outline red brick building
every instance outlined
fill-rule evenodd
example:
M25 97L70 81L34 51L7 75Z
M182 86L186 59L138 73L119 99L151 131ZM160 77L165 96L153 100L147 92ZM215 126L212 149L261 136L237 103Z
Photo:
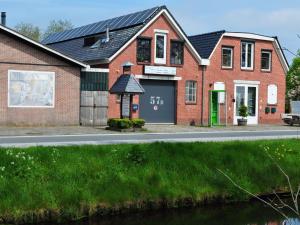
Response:
M288 70L288 66L277 38L245 33L231 33L223 31L202 35L188 37L166 7L156 7L147 10L88 25L52 35L45 39L43 43L56 50L96 68L104 68L109 70L108 87L110 88L122 73L122 63L129 61L134 64L131 71L140 81L145 90L145 94L134 98L135 107L134 116L144 118L148 123L205 124L211 123L216 125L221 123L235 124L239 117L238 108L243 104L248 106L249 115L248 119L250 124L267 123L276 123L280 121L280 114L284 112L285 74ZM118 96L108 94L108 105L107 118L119 117L120 104Z
M80 83L80 72L82 67L86 67L86 65L76 60L62 54L38 43L0 24L0 100L0 125L79 125L79 119Z

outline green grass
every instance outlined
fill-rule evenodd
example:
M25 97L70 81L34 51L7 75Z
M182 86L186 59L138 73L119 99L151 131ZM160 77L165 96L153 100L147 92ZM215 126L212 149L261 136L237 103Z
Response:
M287 186L286 181L264 151L265 146L269 146L269 152L287 172L295 182L300 180L299 166L300 162L300 140L277 140L273 141L227 142L221 143L160 143L133 145L50 147L35 147L24 149L0 149L0 217L10 216L16 218L29 212L36 212L42 209L48 209L74 215L80 218L84 206L95 206L101 204L109 207L131 202L167 199L172 200L187 198L199 201L212 198L229 197L233 200L245 200L248 196L238 190L221 174L216 169L220 169L232 177L235 181L254 193L267 193L275 189L282 189Z

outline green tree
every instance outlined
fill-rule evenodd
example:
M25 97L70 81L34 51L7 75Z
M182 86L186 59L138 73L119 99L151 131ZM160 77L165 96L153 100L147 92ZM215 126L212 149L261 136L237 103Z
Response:
M15 30L21 34L36 41L40 41L42 35L41 32L40 28L29 23L20 23L15 26Z
M68 20L51 20L45 32L44 33L43 37L45 38L54 33L60 32L71 29L74 27L72 23Z
M300 50L298 50L297 56L293 59L292 65L291 65L288 74L287 72L286 83L286 102L287 106L286 108L288 112L290 108L290 101L293 100L300 100Z

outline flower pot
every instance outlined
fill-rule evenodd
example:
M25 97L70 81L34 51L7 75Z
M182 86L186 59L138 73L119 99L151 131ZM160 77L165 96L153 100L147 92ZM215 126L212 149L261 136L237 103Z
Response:
M247 119L241 118L243 119L238 119L237 122L238 122L238 126L246 126L247 124Z

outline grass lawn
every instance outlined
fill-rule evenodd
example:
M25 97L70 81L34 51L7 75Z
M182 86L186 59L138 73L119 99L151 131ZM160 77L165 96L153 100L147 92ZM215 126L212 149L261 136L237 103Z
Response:
M268 152L279 162L295 182L300 180L300 140L275 140L267 141L223 142L219 143L160 143L133 145L86 146L54 147L35 147L23 149L0 149L0 218L19 218L23 215L32 212L37 212L44 209L53 210L65 215L71 215L74 219L89 214L87 209L101 204L111 208L128 202L170 200L190 198L196 201L202 201L213 198L222 198L229 197L233 200L244 200L248 197L235 188L217 169L221 169L229 175L238 183L254 193L267 193L275 189L284 189L287 185L285 179L265 152L265 147L269 148Z

